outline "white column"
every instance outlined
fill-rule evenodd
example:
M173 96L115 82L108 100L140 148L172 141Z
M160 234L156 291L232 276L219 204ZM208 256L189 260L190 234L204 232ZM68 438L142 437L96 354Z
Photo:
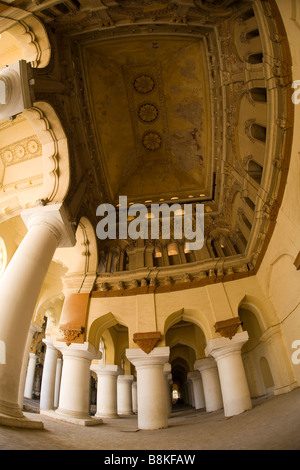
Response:
M187 382L186 381L183 385L183 401L185 405L189 405L190 404L189 401L189 387Z
M137 383L135 379L132 384L132 410L134 414L137 414L138 409L137 400Z
M117 382L117 403L118 415L122 416L129 415L133 414L132 407L132 391L133 375L119 375Z
M60 386L61 382L62 364L62 359L58 357L57 362L55 379L54 400L54 408L57 408L59 404Z
M72 343L68 346L62 342L56 341L54 344L56 348L60 350L63 355L63 363L60 392L59 406L52 416L68 421L84 425L97 424L103 421L92 418L90 414L90 368L92 359L99 357L99 352L94 346L87 342L83 343Z
M165 382L165 390L166 402L168 417L171 415L172 407L172 398L170 386L170 380L172 379L171 368L171 364L167 363L165 363L164 366L164 371L163 371Z
M138 428L147 430L165 428L168 426L168 412L165 398L165 379L163 374L164 364L168 362L170 351L169 347L155 347L148 355L140 349L126 349L126 355L130 362L136 367L137 375L138 409Z
M43 283L54 253L57 247L74 244L75 239L71 241L66 232L64 224L65 220L63 209L61 205L50 205L43 207L39 207L31 211L24 211L22 216L27 226L28 231L15 253L0 280L0 297L1 301L0 314L0 341L3 341L6 347L6 364L0 367L0 411L3 424L7 424L10 418L22 419L24 425L29 426L18 404L19 384L25 347L33 312Z
M241 333L237 333L232 339L221 337L210 340L205 350L207 356L213 356L216 360L219 373L221 387L224 407L225 416L234 416L252 408L252 404L245 372L241 356L241 349L248 339L248 333L245 331Z
M216 361L211 357L202 359L196 361L194 365L195 369L199 370L201 374L202 378L203 387L205 402L206 411L209 412L215 411L223 408L223 403L220 383L217 365Z
M99 364L92 364L91 368L97 375L97 406L96 417L107 418L107 419L118 418L117 409L117 379L120 374L123 373L122 369L116 365L109 365L103 366Z
M187 374L187 377L191 384L191 386L193 393L193 405L196 409L200 409L205 407L205 402L203 389L201 376L199 371L192 371Z
M46 338L42 340L46 345L46 350L44 363L43 368L42 380L41 385L40 406L40 410L54 410L54 402L55 382L57 363L58 355L58 351L53 345L53 340Z
M27 374L30 358L30 353L32 341L34 333L38 331L38 329L31 323L26 342L22 364L19 385L19 395L18 402L21 409L23 408L24 399L24 395L27 398L32 398L32 390L31 392L31 396L29 396L25 395L25 388L27 379ZM26 393L30 393L28 388ZM32 382L32 386L33 388L33 384Z
M29 356L28 366L27 371L26 380L25 384L24 397L31 399L32 398L33 388L35 373L36 363L37 359L37 355L33 353L30 353Z
M195 406L194 393L193 385L191 380L187 378L186 385L187 383L188 397L188 404L193 407Z
M276 325L271 327L263 333L260 339L266 345L268 352L267 358L270 366L271 372L274 382L274 395L286 393L297 387L291 365L286 348L283 341L280 325Z

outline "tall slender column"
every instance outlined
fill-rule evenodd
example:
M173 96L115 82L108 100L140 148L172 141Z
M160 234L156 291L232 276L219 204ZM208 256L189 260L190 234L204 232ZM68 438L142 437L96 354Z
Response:
M186 381L183 385L183 400L184 404L188 405L190 404L189 401L189 389L188 384Z
M62 342L56 341L53 345L63 353L63 363L59 403L59 407L51 416L78 424L87 425L98 424L103 421L100 419L96 419L90 416L90 368L92 359L98 358L99 352L94 346L87 342L83 343L72 343L68 346Z
M54 408L57 408L59 403L60 386L61 382L62 364L62 359L58 357L57 362L55 378L54 400Z
M280 325L270 327L270 328L263 333L260 340L265 343L269 353L267 357L270 364L271 373L274 380L274 395L277 395L288 392L297 387L291 367L287 352L282 337Z
M118 415L122 416L129 415L133 414L132 407L132 391L133 375L119 375L117 382L117 403Z
M123 373L122 369L116 365L108 365L104 366L97 364L92 364L91 368L97 375L98 382L97 387L97 406L96 417L111 419L114 418L118 418L117 407L117 379L120 374Z
M39 330L31 323L26 342L22 364L19 385L19 397L18 402L21 409L23 408L24 399L24 395L27 398L32 398L32 389L31 392L31 396L29 396L25 395L25 389L27 379L27 375L30 359L30 353L32 341L35 332ZM29 393L29 389L27 389L27 393ZM32 386L33 388L33 384L32 382ZM31 380L34 380L34 376L33 379Z
M22 215L28 229L27 233L15 253L0 280L0 296L1 300L0 313L0 341L4 341L6 348L6 364L0 367L0 411L1 415L0 424L5 424L17 426L36 427L41 427L42 423L37 421L33 422L26 419L21 410L18 401L20 377L25 347L33 312L43 283L54 253L58 246L72 246L76 239L70 239L70 231L65 228L65 223L69 224L61 205L50 205L43 207L39 207L31 211L27 210Z
M187 379L186 384L187 384L188 398L188 404L193 407L195 406L194 393L193 385L191 379Z
M138 409L137 402L137 383L135 379L132 384L132 410L134 414L137 414Z
M248 334L245 330L244 332L235 334L231 339L223 337L211 339L204 352L208 356L213 356L217 362L223 399L224 409L225 416L234 416L252 408L251 400L245 372L241 356L241 349L248 339Z
M171 364L167 363L165 364L164 365L164 371L165 387L166 403L168 415L169 416L171 415L172 407L172 399L170 385L170 379L172 378L171 369Z
M33 388L35 373L36 363L37 359L37 355L33 353L30 353L29 356L28 366L27 371L26 380L25 384L24 397L31 399L32 398Z
M168 426L168 412L165 398L165 379L163 374L164 364L168 362L170 351L169 347L155 347L148 355L140 349L126 349L126 355L130 362L136 367L137 375L138 409L138 428L147 430L165 428Z
M193 371L188 373L187 377L191 384L191 387L193 391L193 405L196 409L200 409L205 407L205 402L203 389L201 377L200 373L197 371Z
M46 344L46 351L43 369L42 381L41 385L40 406L40 410L54 410L54 402L55 382L57 363L58 354L58 350L53 346L53 340L47 338L42 341Z
M219 376L217 368L217 364L215 360L211 357L198 360L194 363L194 368L200 371L202 377L203 389L205 399L205 403L206 411L209 412L215 411L223 408L223 403L221 390Z

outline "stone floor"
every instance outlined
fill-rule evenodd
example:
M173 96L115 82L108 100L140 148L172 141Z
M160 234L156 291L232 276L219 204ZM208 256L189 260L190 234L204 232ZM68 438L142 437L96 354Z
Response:
M253 409L231 418L225 418L222 410L210 413L190 408L175 407L169 420L169 427L165 429L152 431L142 431L137 429L137 419L135 415L114 420L104 420L102 425L87 427L58 421L43 415L25 412L26 416L36 420L42 420L44 424L44 430L36 430L12 428L0 426L0 450L7 450L118 450L271 450L300 450L300 388L287 394L262 398L253 401Z

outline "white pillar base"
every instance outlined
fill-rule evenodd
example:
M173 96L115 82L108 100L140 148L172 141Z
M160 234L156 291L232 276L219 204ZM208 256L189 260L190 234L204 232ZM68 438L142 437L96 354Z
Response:
M192 371L187 374L187 378L191 383L192 390L193 396L193 406L194 406L196 410L205 408L205 401L202 382L201 375L199 371Z
M245 372L241 356L241 348L247 341L249 337L247 331L241 333L237 333L232 339L221 337L210 340L205 350L205 354L213 356L217 363L219 373L225 416L227 417L239 414L252 408L252 404L247 381Z
M39 414L47 416L56 420L60 420L61 421L84 426L90 426L99 425L103 423L102 419L90 416L76 418L73 411L69 416L68 411L68 410L57 409L56 411L52 410L41 410Z
M38 420L32 420L28 419L24 414L21 418L9 416L1 413L0 414L0 425L13 427L29 429L43 429L44 425L42 421Z
M207 412L211 412L216 411L223 408L223 402L220 383L217 365L216 361L211 357L203 359L197 360L195 361L194 368L200 371L202 378L203 388L205 400L205 406Z
M115 419L119 417L117 411L117 379L120 374L123 374L123 370L116 365L108 365L104 366L97 364L92 364L90 369L97 374L98 383L97 392L97 410L95 416L100 418L107 419Z
M30 353L29 356L28 366L27 370L25 386L24 393L24 397L30 399L32 399L34 381L37 356L36 354Z
M164 368L164 364L168 362L170 353L169 347L155 347L148 355L140 349L126 349L126 355L130 362L136 367L137 373L137 389L138 411L138 425L139 429L150 430L160 429L168 427L168 412L166 398L165 378L163 374Z
M91 360L97 357L99 353L92 344L87 342L83 343L72 343L68 346L63 342L56 341L54 345L57 349L61 351L63 355L63 363L59 403L59 407L53 414L49 413L52 417L77 424L88 425L94 423L95 418L89 415L90 399L90 370ZM97 424L100 424L101 420L98 420Z
M132 391L133 375L119 375L117 382L117 407L119 416L127 416L133 414L132 405Z
M46 344L46 351L43 370L42 380L41 384L40 403L40 410L50 410L54 409L54 399L55 381L57 362L58 354L58 350L53 347L53 342L50 338L46 338L42 341Z

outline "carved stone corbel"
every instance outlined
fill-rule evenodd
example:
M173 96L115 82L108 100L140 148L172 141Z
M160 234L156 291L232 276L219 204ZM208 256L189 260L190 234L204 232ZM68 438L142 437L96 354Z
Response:
M214 326L217 333L226 338L232 339L232 338L236 333L238 329L241 324L241 321L239 317L235 317L227 320L216 322Z
M81 327L77 329L71 329L60 327L59 330L63 335L63 337L62 341L66 342L67 347L68 346L73 342L79 338L79 336L83 334L84 333L84 329L85 328Z
M133 334L133 341L147 354L149 354L153 349L157 343L157 342L161 340L161 334L158 330L157 332L137 333Z

